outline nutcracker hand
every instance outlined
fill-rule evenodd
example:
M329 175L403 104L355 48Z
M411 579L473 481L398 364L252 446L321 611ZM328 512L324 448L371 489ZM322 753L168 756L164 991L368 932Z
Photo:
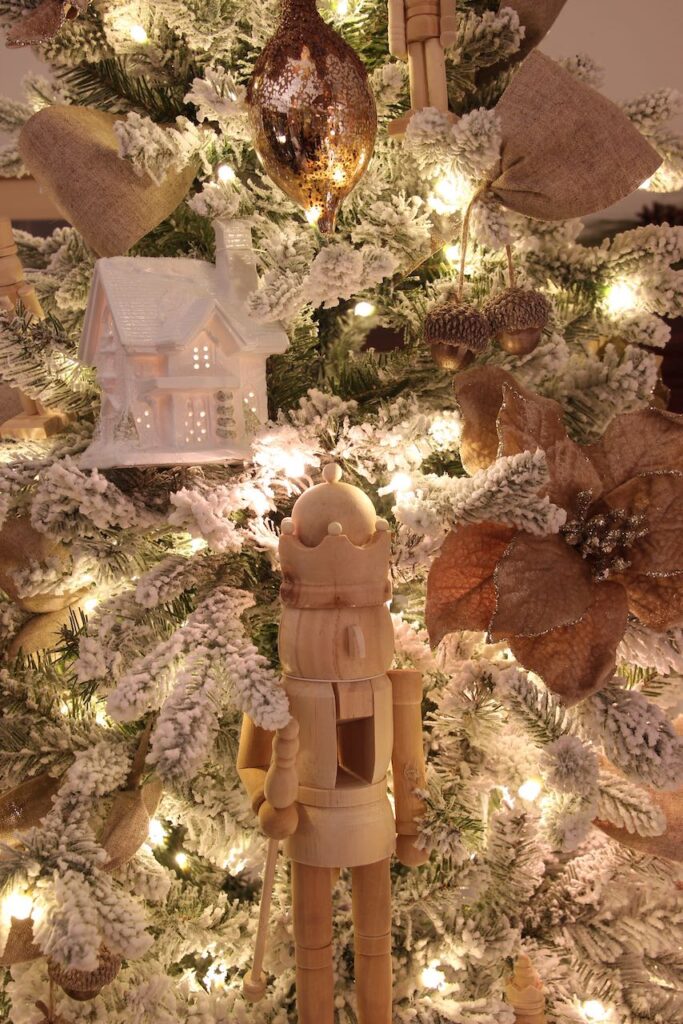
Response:
M292 804L288 807L283 809L276 809L266 801L261 806L258 813L260 825L265 833L269 838L281 840L293 835L298 827L298 812L296 804Z
M421 849L415 846L415 842L416 836L406 835L397 835L396 855L399 861L406 866L411 867L415 867L425 863L429 860L429 851Z

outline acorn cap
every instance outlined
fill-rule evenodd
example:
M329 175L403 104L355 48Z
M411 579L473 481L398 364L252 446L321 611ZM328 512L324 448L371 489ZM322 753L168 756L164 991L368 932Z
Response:
M542 330L547 324L552 306L543 294L535 290L514 287L506 289L489 300L484 308L494 334L504 331L518 331L532 329Z
M475 306L454 301L448 301L432 307L425 318L424 325L424 339L429 345L442 344L453 346L463 346L476 355L481 354L488 348L491 336L491 326L487 316Z
M80 1001L84 1001L95 998L102 988L112 982L119 972L121 965L121 958L110 951L105 946L101 946L98 955L98 967L92 971L84 971L74 968L66 967L48 958L48 974L50 979L61 987L65 993L73 999Z

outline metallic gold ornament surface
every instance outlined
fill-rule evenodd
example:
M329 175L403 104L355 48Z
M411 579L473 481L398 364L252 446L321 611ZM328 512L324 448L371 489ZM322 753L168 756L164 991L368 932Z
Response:
M326 233L333 231L339 205L361 179L372 154L377 128L375 103L363 64L353 50L318 14L314 0L283 0L281 22L256 63L247 93L255 148L266 172L284 193L305 209L308 219Z

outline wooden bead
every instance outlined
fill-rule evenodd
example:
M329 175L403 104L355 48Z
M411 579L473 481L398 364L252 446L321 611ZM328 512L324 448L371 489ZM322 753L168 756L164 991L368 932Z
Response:
M260 824L265 834L272 839L284 840L295 833L298 823L298 812L295 803L286 808L276 809L266 801L260 806L258 814Z

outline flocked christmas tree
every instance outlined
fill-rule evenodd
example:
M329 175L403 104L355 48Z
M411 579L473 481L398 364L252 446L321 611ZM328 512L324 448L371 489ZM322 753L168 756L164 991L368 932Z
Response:
M552 64L532 49L563 4L458 0L456 18L416 36L409 4L391 6L391 52L411 55L411 99L406 65L389 55L385 2L338 0L320 13L350 47L341 47L302 3L285 4L286 42L269 49L284 92L267 94L263 66L247 95L255 63L279 22L278 2L0 0L10 43L36 44L56 72L52 81L26 81L26 103L0 103L0 126L16 135L0 159L4 176L21 176L29 164L74 225L45 239L14 233L26 280L7 244L0 255L13 272L1 283L0 374L29 400L59 411L60 434L30 424L6 432L0 469L0 963L5 964L1 1017L15 1023L283 1024L297 1020L291 911L285 859L278 861L266 957L267 995L254 1007L242 996L252 955L266 842L235 770L242 715L274 730L287 722L276 641L280 613L278 535L297 498L332 460L391 528L396 666L423 672L424 745L428 764L423 814L414 824L425 864L412 870L393 862L394 1022L673 1024L683 1017L683 911L677 889L683 836L683 745L674 727L683 702L682 427L662 408L661 353L671 333L663 317L683 315L683 233L669 226L638 227L593 247L579 243L580 215L606 206L651 175L649 188L669 192L683 184L683 146L666 125L679 97L668 88L622 105L621 111L598 98L599 69L584 55ZM349 872L335 886L335 1006L339 1024L356 1024ZM208 405L190 388L178 396L178 371L157 360L190 336L189 374L214 381ZM185 420L165 419L163 442L178 452L153 458L145 415L155 416L172 389ZM218 349L231 330L243 339L218 383L212 354L182 329L206 330ZM249 361L267 367L267 414L241 374ZM77 354L87 304L90 343L96 328L97 374ZM444 43L449 112L420 101L441 94L439 47ZM436 75L422 94L416 46ZM248 445L243 462L220 457L215 446ZM375 132L360 65L366 66L378 116ZM325 90L316 93L319 61L328 60ZM102 263L90 288L97 256L144 258ZM377 354L378 327L395 346ZM280 55L297 35L298 60Z

